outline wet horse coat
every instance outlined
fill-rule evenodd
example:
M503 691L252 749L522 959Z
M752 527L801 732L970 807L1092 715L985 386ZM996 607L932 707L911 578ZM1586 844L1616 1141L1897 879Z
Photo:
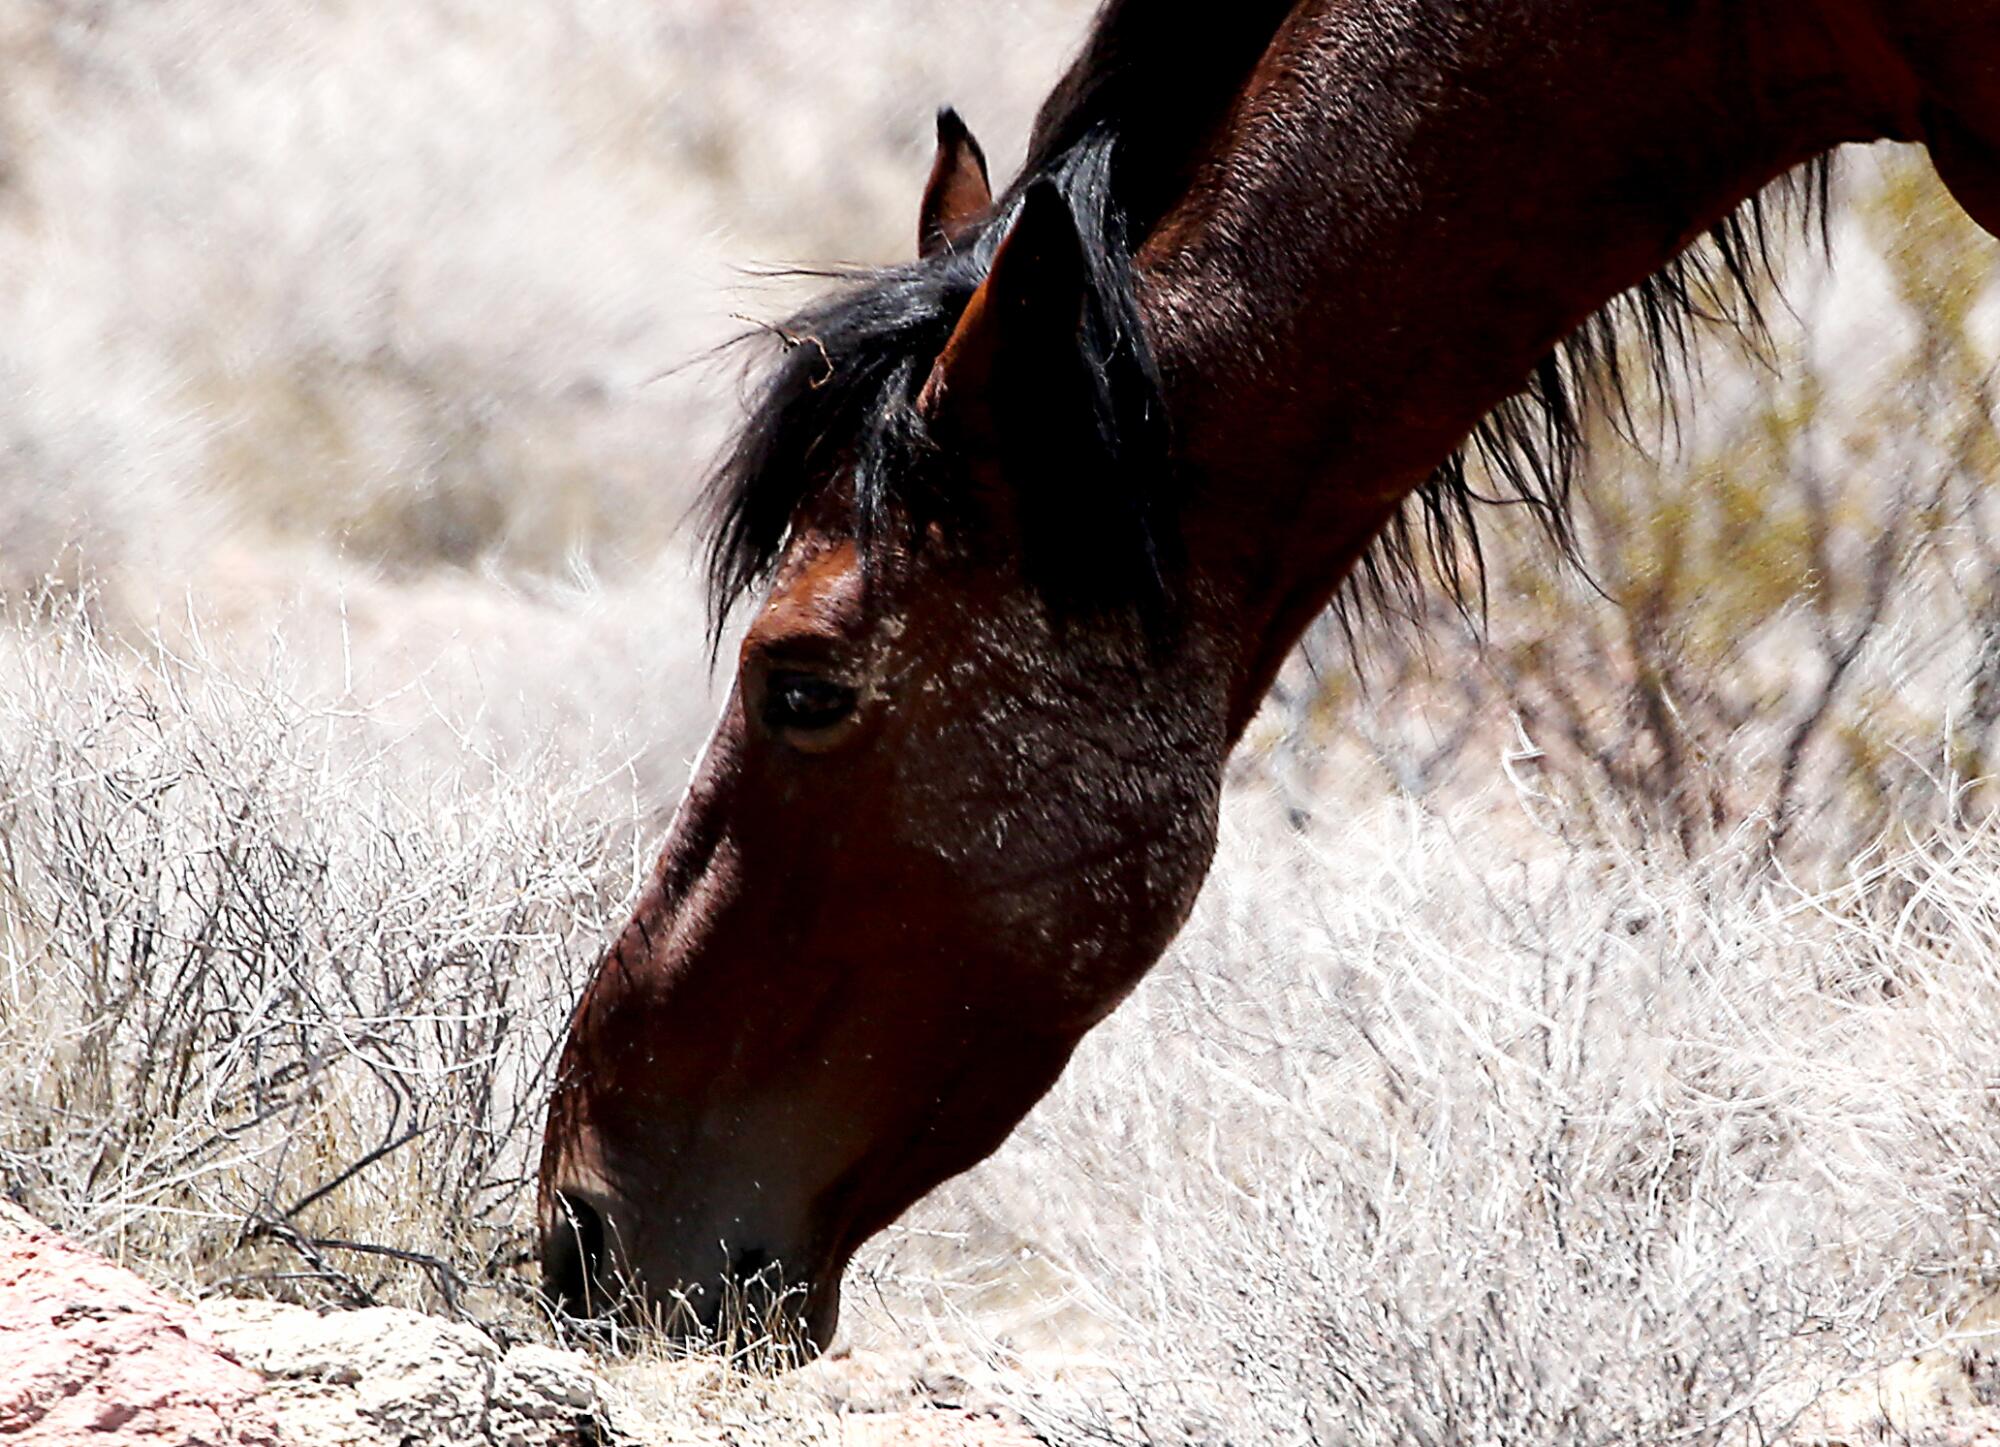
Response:
M948 117L918 219L921 260L869 276L781 326L787 346L717 477L713 577L721 607L763 589L737 656L735 687L634 913L577 1008L551 1106L539 1179L547 1289L572 1311L643 1303L679 1331L712 1324L731 1285L777 1290L815 1343L833 1333L841 1272L856 1248L928 1189L993 1150L1174 936L1209 866L1223 764L1300 631L1349 583L1396 579L1425 545L1449 551L1471 522L1466 449L1561 526L1582 411L1621 386L1613 329L1626 317L1655 360L1671 357L1693 314L1728 301L1764 260L1766 186L1847 141L1924 141L1952 192L1988 230L2000 230L2000 0L1310 0L1179 7L1110 0L1081 56L1044 106L1021 178L993 199L977 145Z

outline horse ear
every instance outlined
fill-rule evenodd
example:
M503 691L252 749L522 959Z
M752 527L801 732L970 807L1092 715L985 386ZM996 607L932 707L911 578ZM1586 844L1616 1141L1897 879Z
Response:
M920 208L918 233L919 255L924 258L951 247L959 237L990 210L992 197L984 152L953 108L946 106L937 112L937 147Z
M1043 177L1028 186L1018 212L997 249L987 275L974 292L918 395L918 410L927 417L945 421L964 434L990 438L999 432L997 413L1008 389L1037 389L1064 372L1063 356L1074 354L1083 317L1087 282L1082 246L1071 209L1055 183Z

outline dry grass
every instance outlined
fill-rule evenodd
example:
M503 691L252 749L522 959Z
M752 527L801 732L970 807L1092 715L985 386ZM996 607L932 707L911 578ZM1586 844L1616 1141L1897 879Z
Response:
M0 885L6 901L0 959L0 1173L23 1205L85 1240L190 1286L309 1281L312 1292L358 1303L418 1295L456 1309L509 1275L521 1252L522 1180L564 1015L639 865L637 808L629 766L589 772L549 751L505 762L479 752L472 727L441 712L433 720L467 746L457 758L407 748L411 731L387 726L356 697L309 700L282 671L236 667L191 645L138 652L100 639L80 609L42 633L7 632L9 687L0 699Z
M1747 836L1697 857L1544 830L1506 793L1436 811L1385 801L1301 833L1270 791L1245 784L1232 805L1222 861L1187 936L996 1159L937 1195L862 1259L849 1292L854 1340L955 1344L945 1359L1061 1441L1770 1441L1811 1394L1948 1331L1995 1288L2000 1141L1990 1065L2000 1045L2000 827L1976 824L1886 841L1834 887L1802 887L1766 870ZM433 737L274 665L106 641L80 612L14 626L0 737L7 931L0 941L0 1162L11 1190L61 1226L179 1284L347 1301L411 1301L534 1329L518 1284L527 1204L522 1179L566 1006L645 858L631 770L559 757L443 756ZM701 1379L661 1375L666 1408L804 1421L825 1407L815 1388L771 1386L750 1357ZM434 725L473 740L434 700Z
M1771 1440L1801 1404L1801 1383L1830 1383L1943 1333L1994 1287L2000 1133L1990 1068L2000 1037L2000 830L1988 827L1886 845L1837 889L1807 892L1758 872L1741 846L1699 860L1569 844L1504 827L1506 814L1380 806L1317 838L1298 839L1255 799L1240 799L1220 870L1174 956L1084 1051L1056 1093L992 1164L917 1210L907 1240L870 1258L876 1276L1034 1373L1051 1338L1092 1342L1106 1378L1081 1395L1048 1384L1040 1418L1069 1438L1344 1442ZM1034 1301L995 1302L1019 1256L1040 1277Z

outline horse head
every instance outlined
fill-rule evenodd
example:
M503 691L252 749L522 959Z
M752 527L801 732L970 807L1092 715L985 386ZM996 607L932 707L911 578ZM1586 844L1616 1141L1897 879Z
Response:
M717 479L714 578L722 601L763 589L736 654L734 684L651 879L576 1009L549 1115L539 1181L546 1292L573 1313L633 1310L681 1335L712 1329L732 1296L775 1302L818 1345L834 1330L841 1272L858 1246L936 1184L991 1152L1055 1079L1078 1041L1152 965L1184 918L1210 860L1229 723L1223 671L1204 660L1199 607L1173 595L1171 529L1161 513L1165 421L1098 155L995 203L977 146L948 112L919 218L922 255L785 324L786 351Z

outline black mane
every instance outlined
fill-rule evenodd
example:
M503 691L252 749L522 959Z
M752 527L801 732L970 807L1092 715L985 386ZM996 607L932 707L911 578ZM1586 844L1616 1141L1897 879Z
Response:
M799 509L838 480L851 491L852 518L865 564L883 537L908 535L934 521L964 523L955 473L915 404L928 372L988 269L1030 183L1045 178L1060 190L1075 220L1086 264L1087 291L1075 370L1082 415L1062 426L1068 464L1065 479L1019 499L1030 584L1064 598L1156 587L1167 550L1169 449L1160 380L1140 322L1126 223L1111 182L1115 137L1096 127L1038 171L1024 174L976 233L927 259L896 267L830 274L844 285L766 332L783 346L775 366L755 395L748 420L711 475L707 495L711 519L708 565L712 629L718 631L732 605L769 575Z
M707 557L713 639L733 604L769 576L800 507L845 478L864 566L883 537L951 519L964 489L914 403L931 366L987 270L1029 184L1046 176L1069 202L1088 264L1088 293L1077 361L1090 395L1089 418L1063 438L1074 471L1021 503L1026 580L1055 600L1084 596L1147 607L1172 589L1179 493L1161 384L1137 308L1132 257L1150 217L1130 218L1118 176L1116 90L1085 90L1076 110L1042 116L1029 167L977 233L931 258L896 267L829 274L841 287L767 331L784 349L754 398L749 418L712 473L706 494L712 526ZM1739 208L1649 280L1612 301L1547 354L1516 394L1500 404L1412 497L1352 574L1336 605L1349 621L1362 606L1412 602L1425 572L1434 570L1463 609L1483 601L1484 573L1474 503L1507 502L1531 507L1565 558L1579 560L1569 510L1593 408L1629 422L1633 382L1650 380L1671 409L1698 327L1719 321L1757 339L1764 328L1758 292L1773 268L1774 210L1817 217L1824 237L1831 163L1824 157ZM1157 165L1139 173L1150 188L1158 183ZM1050 138L1079 137L1052 153Z
M1371 605L1413 604L1426 570L1435 573L1462 611L1484 613L1485 573L1474 505L1527 505L1566 562L1585 567L1571 523L1571 494L1585 461L1586 425L1593 412L1606 412L1630 435L1635 382L1646 381L1673 423L1694 343L1704 327L1722 327L1758 347L1767 337L1761 297L1776 268L1775 242L1794 223L1817 229L1819 245L1827 247L1832 169L1830 153L1805 164L1724 216L1706 235L1647 280L1611 300L1546 355L1516 393L1499 404L1410 498L1350 575L1335 605L1351 636L1355 616Z

